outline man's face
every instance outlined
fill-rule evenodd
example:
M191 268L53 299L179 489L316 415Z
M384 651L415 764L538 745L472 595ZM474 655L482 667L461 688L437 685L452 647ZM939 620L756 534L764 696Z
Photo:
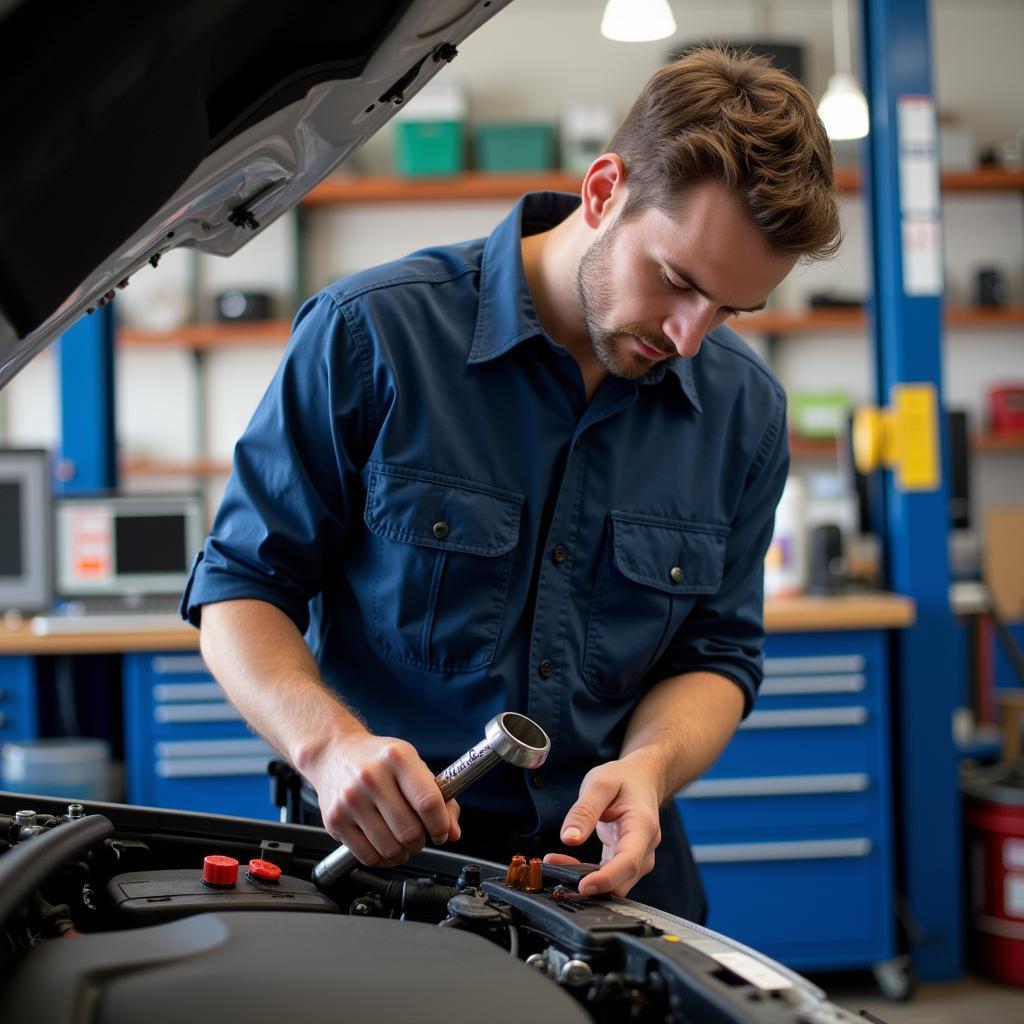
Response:
M718 182L697 183L678 199L671 214L657 208L646 208L623 223L620 216L587 248L577 269L577 295L596 358L609 373L629 380L644 376L655 363L680 356L696 356L704 335L730 317L757 310L795 265L795 258L774 252L740 203Z

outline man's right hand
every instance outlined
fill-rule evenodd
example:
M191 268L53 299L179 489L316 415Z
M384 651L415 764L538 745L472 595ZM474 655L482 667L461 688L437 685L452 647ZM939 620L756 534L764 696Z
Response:
M436 846L460 838L459 808L455 799L445 802L431 771L408 742L396 738L351 734L328 746L305 773L317 792L326 831L350 849L359 861L368 866L397 866L422 849L428 834Z

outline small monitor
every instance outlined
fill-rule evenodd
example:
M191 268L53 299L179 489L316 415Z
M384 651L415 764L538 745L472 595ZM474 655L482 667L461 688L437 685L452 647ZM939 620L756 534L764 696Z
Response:
M105 497L61 497L55 503L56 588L59 598L74 599L100 596L121 597L173 594L182 591L192 558L201 545L204 533L202 499L197 495L119 496Z
M53 595L50 518L51 482L49 452L42 450L0 448L0 612L10 611L32 612L49 609Z

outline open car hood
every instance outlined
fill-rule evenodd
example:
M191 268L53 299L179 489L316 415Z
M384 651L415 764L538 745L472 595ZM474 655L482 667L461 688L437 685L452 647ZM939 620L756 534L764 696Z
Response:
M511 0L296 0L284 5L249 0L189 0L153 5L114 0L63 6L0 0L0 110L6 143L0 175L0 388L49 342L168 249L184 246L228 256L293 205L380 127L454 55L458 44Z

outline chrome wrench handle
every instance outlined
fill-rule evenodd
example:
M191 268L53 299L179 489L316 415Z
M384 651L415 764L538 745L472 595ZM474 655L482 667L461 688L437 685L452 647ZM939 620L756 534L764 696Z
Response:
M513 712L503 712L491 719L485 727L485 738L437 775L434 779L446 801L453 798L481 777L501 760L518 767L534 769L543 764L550 750L550 740L542 728L526 716ZM341 845L313 868L312 879L317 886L324 889L331 887L358 865L358 860L347 846Z

